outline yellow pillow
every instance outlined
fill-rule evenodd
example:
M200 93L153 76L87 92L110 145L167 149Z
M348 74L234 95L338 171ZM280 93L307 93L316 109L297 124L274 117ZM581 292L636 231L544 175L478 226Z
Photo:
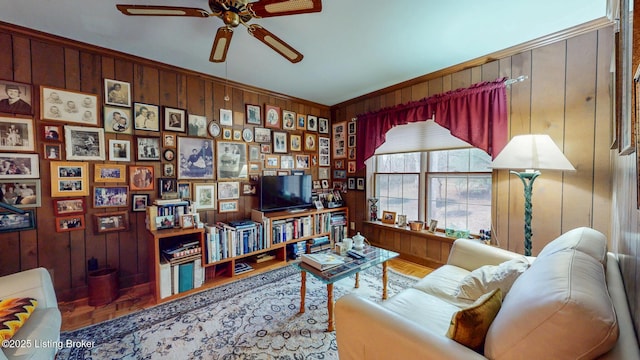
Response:
M500 287L490 292L481 296L470 306L455 313L452 317L451 323L446 336L476 351L483 354L485 338L491 324L500 309L502 300L502 292Z
M32 298L15 298L9 299L0 300L0 339L2 341L11 339L15 334L24 324L34 310L37 305L37 300Z

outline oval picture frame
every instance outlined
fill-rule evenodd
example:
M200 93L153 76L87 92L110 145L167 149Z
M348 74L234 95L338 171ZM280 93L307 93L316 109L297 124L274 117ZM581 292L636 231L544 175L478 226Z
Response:
M212 121L209 125L208 127L208 131L211 136L213 137L217 137L219 136L221 131L220 127L216 122Z
M242 139L246 142L252 142L253 140L253 133L252 129L248 128L244 128L242 134Z
M171 149L167 149L163 152L163 156L165 160L169 161L173 161L175 158L175 152Z

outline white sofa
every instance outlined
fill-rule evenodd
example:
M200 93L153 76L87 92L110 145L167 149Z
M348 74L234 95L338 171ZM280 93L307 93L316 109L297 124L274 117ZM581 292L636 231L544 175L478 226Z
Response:
M497 265L522 255L466 239L455 240L447 264L435 270L412 287L402 291L388 300L379 304L351 294L342 297L336 303L336 334L340 360L363 359L590 359L640 359L640 355L617 260L613 254L606 251L606 238L600 233L590 228L578 228L565 233L547 245L536 258L529 258L531 265L515 281L504 297L499 311L487 331L483 354L474 351L446 336L453 314L474 302L457 297L459 284L470 272L484 265Z
M47 270L43 268L36 268L5 276L0 277L0 299L31 297L39 301L34 311L24 324L11 339L11 344L20 344L20 346L7 347L1 346L0 360L8 359L33 360L50 360L54 358L59 346L61 323L61 316L51 278Z

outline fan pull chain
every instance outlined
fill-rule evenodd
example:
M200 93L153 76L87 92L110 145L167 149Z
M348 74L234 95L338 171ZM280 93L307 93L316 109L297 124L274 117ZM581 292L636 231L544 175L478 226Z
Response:
M227 92L228 88L228 78L227 65L227 61L225 61L225 90L224 101L227 102L231 99L230 98Z

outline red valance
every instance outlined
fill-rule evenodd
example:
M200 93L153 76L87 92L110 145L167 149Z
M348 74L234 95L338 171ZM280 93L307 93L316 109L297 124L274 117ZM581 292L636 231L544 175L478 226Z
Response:
M364 162L374 155L376 149L385 142L387 132L393 127L419 121L426 121L435 116L435 122L449 130L452 135L472 145L485 151L494 158L507 143L508 131L508 123L506 90L504 78L493 82L486 82L475 84L469 87L439 94L416 101L357 116L357 144L356 155L357 169L364 169Z

